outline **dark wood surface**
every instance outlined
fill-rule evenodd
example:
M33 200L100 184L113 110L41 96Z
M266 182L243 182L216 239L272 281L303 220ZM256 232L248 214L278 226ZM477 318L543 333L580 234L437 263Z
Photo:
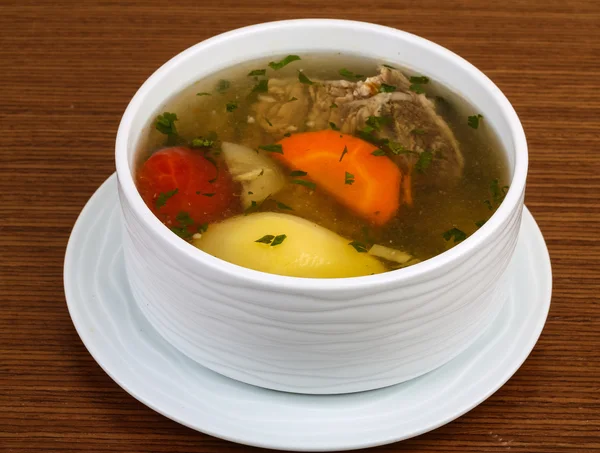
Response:
M120 117L136 89L159 65L189 46L228 29L270 20L306 17L331 17L364 20L397 27L431 39L465 57L491 77L511 100L522 120L528 138L531 159L526 202L539 223L550 249L554 274L554 293L548 322L535 350L514 377L488 400L458 420L418 438L383 447L378 451L451 452L600 452L600 174L600 2L579 0L509 1L361 1L325 2L282 0L276 2L231 0L209 1L72 1L0 1L0 362L0 452L198 452L251 450L180 426L142 405L113 382L91 358L76 334L66 309L62 281L62 262L71 227L90 195L114 171L113 144Z

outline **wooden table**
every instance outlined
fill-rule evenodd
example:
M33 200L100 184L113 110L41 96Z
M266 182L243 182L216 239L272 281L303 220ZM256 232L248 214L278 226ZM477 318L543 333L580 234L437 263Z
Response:
M113 382L97 365L79 340L68 314L63 293L62 266L67 239L77 215L95 189L114 171L113 152L115 135L123 110L138 87L157 67L184 48L226 30L263 21L315 16L364 20L397 27L431 39L465 57L491 77L512 101L525 126L531 154L527 202L547 239L554 271L554 294L548 322L536 348L516 375L487 401L455 422L412 440L378 448L382 451L450 452L600 452L600 134L600 2L579 0L509 1L363 1L327 2L280 0L276 2L231 0L174 2L163 1L3 1L0 5L0 354L0 452L179 452L244 451L251 449L222 441L180 426L142 405Z

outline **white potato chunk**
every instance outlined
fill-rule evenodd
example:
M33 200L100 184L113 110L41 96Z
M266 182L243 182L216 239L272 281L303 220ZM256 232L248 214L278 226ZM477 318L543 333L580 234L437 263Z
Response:
M287 214L267 212L231 218L219 223L210 225L207 231L198 239L193 239L192 243L200 249L216 257L241 266L264 272L289 276L313 278L328 278L361 276L384 272L386 268L382 262L366 253L360 253L349 244L350 240L342 237L331 231L305 219ZM273 236L286 235L282 243L274 246L256 241L267 235Z
M244 208L251 206L252 202L260 203L270 195L272 195L281 190L285 182L285 177L279 165L267 156L248 147L242 145L226 142L222 142L222 150L228 169L234 180L240 182L243 188L241 199Z

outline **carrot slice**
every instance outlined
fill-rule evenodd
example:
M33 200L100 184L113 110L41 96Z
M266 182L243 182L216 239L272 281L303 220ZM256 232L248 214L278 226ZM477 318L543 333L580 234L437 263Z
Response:
M273 156L292 169L307 172L306 179L310 179L321 189L327 191L341 203L359 215L378 225L383 225L394 216L400 206L400 188L402 180L402 172L387 156L377 156L372 154L377 148L364 140L332 130L301 133L282 139L279 143L282 147L283 154L273 154Z

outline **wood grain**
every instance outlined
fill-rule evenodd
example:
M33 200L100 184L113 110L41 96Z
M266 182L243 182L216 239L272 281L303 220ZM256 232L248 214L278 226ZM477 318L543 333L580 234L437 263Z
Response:
M113 144L121 114L137 88L163 62L196 42L229 29L270 20L304 17L331 17L364 20L397 27L431 39L465 57L489 75L508 96L523 121L530 148L530 171L526 202L539 223L550 249L554 273L554 293L549 320L536 349L515 376L490 399L457 421L415 439L383 447L379 451L448 452L600 452L600 202L600 3L592 0L562 0L485 2L474 0L433 1L327 2L286 0L245 2L240 0L167 2L163 1L3 1L0 5L0 382L0 452L198 452L255 450L203 435L172 422L140 404L119 387L95 363L78 338L67 313L62 286L62 264L67 239L77 215L95 189L114 171Z

